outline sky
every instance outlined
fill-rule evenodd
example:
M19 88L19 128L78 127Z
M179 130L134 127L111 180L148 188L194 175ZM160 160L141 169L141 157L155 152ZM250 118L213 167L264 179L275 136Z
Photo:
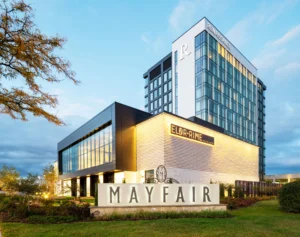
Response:
M72 68L76 73L76 78L82 82L77 86L66 80L58 84L46 84L41 82L45 91L57 95L60 103L54 113L64 120L66 126L56 126L41 118L30 116L28 122L14 120L6 115L0 114L0 167L5 164L14 166L24 175L29 172L41 174L43 168L57 159L57 143L77 128L115 101L144 110L144 88L143 73L163 57L171 52L171 45L174 40L198 21L205 16L258 68L258 76L267 85L266 98L266 174L300 173L300 49L299 45L300 35L300 2L296 0L287 1L279 0L248 1L230 0L167 0L163 1L155 0L98 0L64 0L24 0L35 9L35 22L41 31L50 36L60 35L68 40L63 49L56 53L72 62Z

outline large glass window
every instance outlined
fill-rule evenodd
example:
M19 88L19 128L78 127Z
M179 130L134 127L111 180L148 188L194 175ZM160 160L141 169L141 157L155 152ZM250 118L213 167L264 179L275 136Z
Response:
M256 122L255 112L257 108L256 101L256 79L254 75L216 40L213 36L204 31L195 37L195 101L195 114L201 118L224 128L226 132L233 136L240 137L251 143L255 143L256 126ZM248 123L242 126L240 124L243 120L252 122L250 127Z
M168 83L164 84L164 92L165 94L168 90L168 84L166 84Z
M75 171L88 168L110 162L112 162L112 126L110 125L76 144L62 151L62 170L63 174L71 172L75 172Z
M178 54L176 50L175 52L175 56L174 54L175 60L175 114L178 114L178 77L177 68L178 58ZM170 70L170 74L173 74L171 73L172 71Z
M164 81L165 83L168 79L168 75L167 72L165 73L164 74Z

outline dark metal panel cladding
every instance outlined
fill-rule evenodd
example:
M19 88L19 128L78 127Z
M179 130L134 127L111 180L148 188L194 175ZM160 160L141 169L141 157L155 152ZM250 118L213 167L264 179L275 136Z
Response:
M172 57L169 58L163 62L163 71L167 70L167 69L171 68L172 64Z
M116 134L116 167L117 170L136 171L136 129L135 125L151 117L151 114L143 111L132 108L128 106L117 103L116 104L115 116Z
M195 123L203 126L216 131L221 133L225 133L225 130L223 128L208 122L197 117L193 116L187 119Z
M161 74L161 67L159 64L157 67L153 69L150 73L150 80L151 80Z
M67 173L59 176L61 177L58 178L62 179L66 179L71 178L80 177L88 175L97 174L103 172L105 172L109 170L114 170L115 168L113 164L114 163L105 163L105 164L88 168L86 169L79 170L71 173Z
M68 136L58 143L58 151L60 151L71 145L79 140L88 134L93 132L94 130L107 123L111 121L112 121L112 112L114 105L115 104L112 104L83 125L76 130Z

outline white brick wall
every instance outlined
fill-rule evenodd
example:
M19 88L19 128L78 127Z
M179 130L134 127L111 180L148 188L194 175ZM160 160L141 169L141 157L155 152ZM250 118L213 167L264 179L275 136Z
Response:
M153 118L148 120L147 120L140 125L137 125L136 131L137 133L137 170L143 170L155 168L160 165L165 163L164 162L164 117L162 116L157 116Z
M137 170L155 169L159 165L165 165L169 173L174 176L168 176L177 179L182 183L191 182L208 182L211 180L214 182L225 182L233 183L236 179L258 181L258 147L255 146L207 128L166 113L164 113L137 125ZM210 146L186 139L174 136L170 134L170 125L171 123L211 136L215 138L215 146Z

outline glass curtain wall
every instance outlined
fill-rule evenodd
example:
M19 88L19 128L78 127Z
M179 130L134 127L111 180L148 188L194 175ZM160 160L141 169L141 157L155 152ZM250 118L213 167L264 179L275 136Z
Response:
M84 139L78 143L68 148L62 152L62 170L63 174L77 171L95 166L101 165L105 163L112 162L112 125L109 126Z
M175 114L178 115L178 75L177 71L178 59L178 53L179 52L175 51L174 55L175 61L174 59L175 63L175 68L174 66L175 70Z
M146 107L148 106L148 112L154 114L156 114L162 112L163 110L167 111L172 112L172 69L168 69L161 74L157 77L151 80L149 84L149 96L145 96L145 104L149 103ZM145 92L148 93L148 87Z
M195 37L195 75L196 93L195 91L196 106L195 110L198 117L221 127L230 135L254 144L256 143L256 77L249 71L236 59L213 37L205 31Z
M265 128L264 130L265 124L265 98L264 93L265 93L263 84L258 83L258 130L258 136L259 156L259 167L260 179L263 179L263 175L265 174Z

